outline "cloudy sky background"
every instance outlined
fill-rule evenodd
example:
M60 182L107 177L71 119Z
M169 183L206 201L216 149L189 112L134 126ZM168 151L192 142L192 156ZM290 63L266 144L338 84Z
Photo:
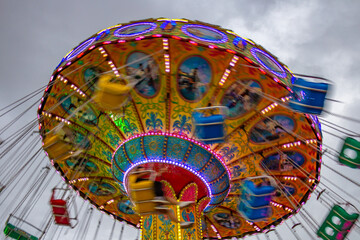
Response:
M54 68L58 65L63 56L82 41L102 29L120 23L125 23L133 20L162 17L198 20L222 26L256 42L276 56L294 72L324 77L332 80L334 84L328 97L343 102L339 103L328 102L326 106L328 111L360 119L360 84L359 80L360 24L360 1L354 0L334 1L305 0L301 1L289 0L261 0L255 1L233 0L220 1L208 0L184 0L180 1L164 0L101 1L89 0L73 1L75 0L50 1L0 0L0 84L0 109L27 94L47 84ZM335 181L347 192L358 198L360 194L359 188L323 167L322 174ZM313 197L305 207L320 224L328 210ZM325 157L324 162L344 174L360 182L359 171L340 166ZM359 132L359 124L325 114L323 117L327 120ZM341 140L325 134L324 144L338 150L341 146ZM278 229L284 239L295 239L283 223ZM124 239L135 239L137 231L126 227ZM108 239L112 225L111 219L102 228L106 237L97 239ZM0 119L1 127L20 112L14 112ZM349 235L349 239L359 239L358 228ZM117 223L113 239L118 239L121 224ZM71 231L58 239L74 239ZM36 106L28 118L36 118ZM306 233L299 227L300 235L307 239ZM277 239L276 235L270 235L271 239ZM332 188L330 184L324 183L327 187ZM2 221L7 216L1 216ZM96 213L96 219L100 216ZM265 239L264 235L259 238Z

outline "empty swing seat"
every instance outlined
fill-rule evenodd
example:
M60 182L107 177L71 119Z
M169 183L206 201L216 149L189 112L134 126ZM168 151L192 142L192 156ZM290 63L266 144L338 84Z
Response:
M329 85L330 84L324 83L320 83L310 82L305 80L301 78L294 78L293 86L292 90L294 91L294 95L292 99L289 104L292 109L296 111L308 114L313 114L318 115L322 112L326 95Z
M125 85L118 83L111 82L114 76L108 75L102 75L99 79L97 84L97 88L93 97L93 99L102 111L110 111L120 113L124 104L125 104L129 97L129 94L133 87L129 84Z
M129 181L130 194L133 202L135 205L135 209L138 214L143 215L148 214L152 214L156 212L155 208L158 204L157 203L153 201L155 197L154 188L154 182L152 181L144 181L136 182L137 177L133 175L130 175L128 179Z
M269 217L272 213L270 204L273 194L274 196L275 188L272 186L256 186L252 181L246 180L242 187L242 191L241 200L238 206L239 211L247 220L252 221L260 221L265 219Z
M32 224L26 221L11 214L8 218L6 222L4 230L4 234L9 238L20 240L36 240L41 239L44 233L44 231L38 228ZM15 225L22 225L20 226L23 228L20 228Z
M356 213L350 214L344 210L341 206L337 205L334 205L334 206L317 232L317 235L321 238L325 240L341 240L345 239L347 235L350 231L352 227L355 223L359 216L360 215Z
M360 168L360 142L352 138L348 137L345 140L340 153L339 158L339 162L352 168Z
M4 234L8 237L19 240L38 240L39 238L34 236L15 226L9 223L7 223L4 230Z
M56 135L47 135L44 140L44 142L43 149L47 152L50 159L57 160L64 160L72 156L72 146L64 141L62 141L60 136L55 134Z
M197 139L205 144L209 144L218 143L224 142L225 138L225 127L224 123L225 119L225 114L211 114L206 117L203 111L210 111L216 108L221 108L219 107L208 107L206 108L202 108L196 109L192 114L193 119L193 123L195 127L195 132Z
M71 218L69 214L68 208L67 205L67 201L63 199L65 194L64 192L63 198L55 198L55 191L57 190L61 191L65 190L66 193L67 189L55 188L52 191L52 195L50 199L50 204L52 208L52 212L54 217L54 220L57 225L70 226L68 227L74 228L77 224L77 216ZM72 224L72 220L73 222L75 224Z
M52 206L52 209L54 217L55 223L59 225L71 226L69 214L67 208L67 203L65 200L61 199L55 199L52 197L50 201L50 205Z

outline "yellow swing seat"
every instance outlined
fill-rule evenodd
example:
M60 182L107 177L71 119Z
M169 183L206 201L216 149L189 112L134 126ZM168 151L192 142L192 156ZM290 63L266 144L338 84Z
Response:
M64 160L72 156L73 152L72 151L72 146L64 141L62 141L60 136L55 134L56 135L47 135L44 140L44 142L43 149L47 152L50 159L57 160Z
M129 93L133 87L129 84L125 85L111 82L113 77L110 75L102 75L99 79L97 84L97 88L95 93L93 99L98 106L102 111L109 111L121 113L121 109L125 104L129 97Z
M155 208L155 207L159 205L157 203L153 201L155 197L154 188L154 182L148 180L144 181L136 182L136 176L132 175L128 177L129 183L129 184L131 195L132 200L135 205L135 209L138 214L143 215L148 214L152 214L157 212Z

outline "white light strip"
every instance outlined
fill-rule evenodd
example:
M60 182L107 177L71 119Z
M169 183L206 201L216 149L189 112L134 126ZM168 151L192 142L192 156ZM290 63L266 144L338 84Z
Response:
M300 146L301 144L301 142L299 141L296 142L288 143L282 145L283 148L288 148L296 146Z
M86 94L85 93L81 91L79 87L73 84L70 85L70 88L77 92L79 94L83 97L86 97ZM66 84L69 84L67 83L71 84L69 82L68 79L67 79L59 74L57 77L58 80Z
M283 179L288 180L295 181L299 178L292 176L283 176Z
M219 80L219 84L220 86L224 85L224 84L226 81L231 71L230 68L235 66L235 65L239 59L239 57L235 55L234 55L229 65L231 66L227 69L225 71L220 81Z
M120 75L114 63L112 63L114 62L110 60L108 61L107 62L109 66L112 70L116 76L116 77L120 77ZM108 56L107 52L106 51L103 47L99 47L98 49L104 58L107 58Z
M278 208L284 208L286 211L291 212L294 210L288 207L285 207L284 205L271 201L270 204Z
M164 55L165 65L165 72L169 73L170 71L170 56L167 52L169 49L169 42L167 38L163 38L163 48L165 51Z
M261 113L264 114L274 109L274 108L278 106L279 105L275 102L271 104L262 110Z
M70 121L69 121L66 119L56 116L55 115L55 119L58 121L63 122L69 125L70 123L71 125ZM54 116L50 113L43 111L42 114L43 116L48 117L52 117Z

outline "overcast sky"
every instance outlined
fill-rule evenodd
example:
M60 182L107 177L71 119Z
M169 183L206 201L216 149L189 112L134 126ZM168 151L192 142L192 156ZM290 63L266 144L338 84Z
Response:
M330 78L334 83L328 97L344 102L327 104L328 111L360 119L360 83L359 79L360 25L360 1L354 0L337 1L333 0L261 0L255 1L233 0L220 1L208 0L133 0L129 1L69 0L58 1L40 0L0 0L0 66L1 80L0 91L0 108L47 84L53 71L64 55L88 37L102 29L117 24L147 18L167 17L172 18L185 18L202 21L222 26L256 42L276 56L294 72ZM324 115L326 119L359 132L360 128L358 124ZM343 181L349 191L360 198L359 189L349 185ZM336 148L340 148L340 143L330 138L324 142ZM357 170L350 170L341 167L342 172L351 176L358 174ZM322 169L322 174L332 174ZM351 235L354 240L360 235ZM34 107L34 118L37 111Z

